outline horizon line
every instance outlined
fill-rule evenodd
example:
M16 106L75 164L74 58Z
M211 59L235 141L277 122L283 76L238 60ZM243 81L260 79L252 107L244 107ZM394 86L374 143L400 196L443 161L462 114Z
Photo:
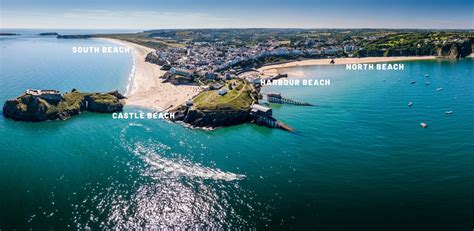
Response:
M87 30L141 30L145 31L152 30L182 30L205 29L283 29L281 30L290 29L310 30L333 29L341 30L348 29L354 29L361 30L366 29L381 30L385 29L386 30L463 30L474 31L474 28L431 28L411 27L401 28L395 27L334 27L196 27L158 28L87 28L83 27L71 28L45 28L23 27L2 27L0 30L24 29L47 30L70 30L74 29Z

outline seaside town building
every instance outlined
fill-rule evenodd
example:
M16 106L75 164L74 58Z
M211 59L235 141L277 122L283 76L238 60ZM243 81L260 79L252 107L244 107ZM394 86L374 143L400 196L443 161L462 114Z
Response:
M293 45L288 41L277 41L271 40L264 43L259 43L255 45L245 46L226 45L219 42L210 43L206 42L197 42L178 48L165 48L157 49L154 53L157 59L156 63L160 65L165 65L163 69L168 70L169 74L164 77L175 84L181 81L177 81L173 76L189 77L184 82L192 81L196 78L204 79L209 81L228 80L235 78L238 72L237 69L242 70L242 65L248 64L258 60L262 60L269 57L287 57L291 59L299 57L326 57L329 55L334 55L339 52L344 52L349 53L355 50L356 46L348 45L344 46L332 38L322 42L309 39L303 42L299 41ZM299 47L302 43L304 47Z
M30 95L34 97L40 98L52 103L58 103L60 100L61 102L62 97L59 91L55 90L49 90L31 89L27 89L25 92L25 94Z

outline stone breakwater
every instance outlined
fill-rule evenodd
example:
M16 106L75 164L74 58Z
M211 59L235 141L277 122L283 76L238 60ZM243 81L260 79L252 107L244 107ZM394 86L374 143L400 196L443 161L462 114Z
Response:
M81 113L83 111L88 111L102 113L108 113L122 111L124 104L122 99L126 98L117 91L114 91L106 93L82 93L74 89L71 92L60 95L58 93L57 97L30 94L26 93L15 99L10 99L5 102L3 108L3 116L20 121L35 121L58 120L56 119L64 120Z

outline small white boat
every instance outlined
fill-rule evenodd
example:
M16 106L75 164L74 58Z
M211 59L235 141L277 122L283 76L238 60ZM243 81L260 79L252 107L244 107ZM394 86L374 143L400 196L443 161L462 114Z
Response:
M411 81L411 84L415 84L417 82L415 81Z
M448 114L453 114L453 111L445 111L445 114L450 115Z
M420 126L423 128L427 128L428 125L426 123L422 122L421 121Z
M408 105L410 108L413 104L413 102L409 102Z
M429 77L429 74L425 74L425 77Z
M425 82L425 85L430 85L430 82Z
M444 90L442 89L444 88L438 88L435 90L440 91Z

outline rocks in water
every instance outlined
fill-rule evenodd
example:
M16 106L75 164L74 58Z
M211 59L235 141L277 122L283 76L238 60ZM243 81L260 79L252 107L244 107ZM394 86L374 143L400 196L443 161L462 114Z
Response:
M1 31L0 36L15 36L20 34L14 33L2 32Z
M10 99L6 101L3 107L3 112L4 116L21 121L37 121L54 120L59 119L64 120L80 113L85 110L95 112L113 112L122 111L124 104L122 99L126 98L117 91L106 93L82 93L74 89L70 93L66 93L60 96L60 100L53 99L44 95L34 95L26 93L15 99Z
M87 39L92 38L92 35L57 35L57 39Z
M45 33L40 33L37 35L42 36L56 36L60 35L56 32L43 32Z

